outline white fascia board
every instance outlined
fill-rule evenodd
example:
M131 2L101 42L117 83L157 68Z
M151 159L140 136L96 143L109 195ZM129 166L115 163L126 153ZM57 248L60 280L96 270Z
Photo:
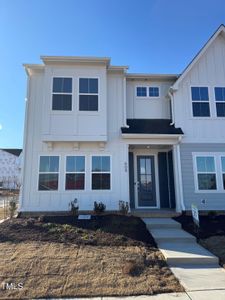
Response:
M108 57L91 57L73 56L40 56L41 60L46 64L53 63L57 64L72 63L89 63L100 64L104 64L108 66L110 63L110 58Z
M43 64L25 64L27 63L23 64L23 68L24 67L26 72L28 76L32 74L32 72L39 71L43 71L45 67Z
M222 31L225 35L225 26L222 24L210 38L206 43L200 50L181 74L177 80L171 88L174 91L178 90L178 86L179 84L183 79L186 75L198 61L203 55L207 50L209 47L217 37Z
M179 139L184 136L181 134L130 134L126 133L121 135L123 136L121 137L126 138L130 138L147 139L164 139L162 138L171 139Z
M126 76L127 79L138 79L136 80L147 79L164 80L171 80L176 81L179 76L179 74L161 74L139 73L127 73Z

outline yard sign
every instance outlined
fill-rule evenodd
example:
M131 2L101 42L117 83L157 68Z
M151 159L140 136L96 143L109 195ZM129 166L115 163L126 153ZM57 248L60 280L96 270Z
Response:
M199 227L199 214L198 209L196 205L192 204L191 209L192 207L192 213L193 221L196 225L197 226Z

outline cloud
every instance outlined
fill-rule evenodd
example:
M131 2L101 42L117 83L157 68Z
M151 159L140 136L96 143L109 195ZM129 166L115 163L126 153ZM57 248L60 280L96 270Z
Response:
M1 123L0 125L0 129L1 131L3 127Z

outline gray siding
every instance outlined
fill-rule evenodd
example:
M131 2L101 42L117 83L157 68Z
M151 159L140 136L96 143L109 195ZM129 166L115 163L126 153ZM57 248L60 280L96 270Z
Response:
M197 205L200 210L225 210L225 193L214 192L206 193L195 193L194 177L194 173L192 153L195 152L225 152L225 144L215 144L211 143L203 144L187 144L185 143L180 145L181 159L182 178L183 184L183 193L185 206L186 210L190 210L192 203ZM204 199L206 203L202 205L201 201Z

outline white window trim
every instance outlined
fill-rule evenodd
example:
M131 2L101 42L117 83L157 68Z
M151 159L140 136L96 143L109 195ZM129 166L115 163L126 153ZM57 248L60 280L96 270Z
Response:
M222 186L223 191L225 192L225 187L223 185L223 174L225 174L225 171L222 170L222 157L224 157L225 159L225 153L220 155L219 154L220 168L221 173L220 171L221 176Z
M72 192L77 191L82 192L86 190L86 178L87 174L86 169L86 164L87 158L86 160L86 155L80 154L68 154L65 156L64 163L64 191L67 192ZM84 189L66 189L66 174L84 174ZM67 172L66 167L67 157L72 157L70 156L77 157L84 157L84 172Z
M208 85L200 84L202 85L191 85L189 90L191 102L191 115L193 119L198 119L202 120L207 119L211 119L213 116L212 111L213 113L212 106L212 102L210 101L211 97L211 93L210 88ZM192 100L192 87L196 87L201 88L199 87L204 87L208 89L208 97L209 97L208 101L204 100L205 101L196 100ZM193 106L192 104L194 103L208 103L209 105L209 111L210 115L208 116L194 116L193 110Z
M193 166L194 180L195 193L220 193L225 193L225 190L223 189L222 174L221 176L222 172L221 155L225 157L225 153L217 152L193 152L192 155ZM197 172L197 163L196 158L199 157L214 157L215 168L216 180L217 189L213 190L199 190L198 187L198 173L204 173L202 172Z
M225 117L225 116L217 116L217 105L215 104L220 103L225 103L225 99L224 101L220 101L216 100L215 88L225 88L225 85L221 86L223 85L217 85L215 86L214 84L213 89L214 100L215 106L215 115L216 119L224 119Z
M38 158L38 168L37 185L37 191L43 193L48 192L46 193L53 192L58 192L60 189L60 168L61 160L61 156L57 154L40 154ZM58 174L58 188L55 190L39 190L39 175L41 174ZM41 172L39 171L40 167L40 161L41 157L52 157L54 156L59 157L59 167L58 172Z
M71 114L69 113L73 112L74 104L73 105L74 99L74 95L73 91L74 87L74 81L72 76L56 75L58 76L52 76L51 79L51 94L50 109L52 113L57 114ZM53 92L53 82L54 78L71 78L72 80L72 92L70 93L59 93ZM71 95L71 110L54 110L52 106L53 106L53 94L67 95Z
M79 76L78 79L77 88L78 86L78 91L77 112L78 110L79 114L83 114L87 115L88 114L92 114L90 115L96 114L100 112L100 77L91 76L91 77L88 75L84 76ZM80 102L80 95L94 95L98 96L98 110L92 111L91 111L85 110L87 111L80 110L79 104ZM80 93L79 91L79 87L80 79L97 79L98 81L98 93Z
M99 192L111 192L112 190L112 155L110 154L102 154L96 153L98 154L94 154L90 155L90 189L91 191L96 193ZM92 172L92 157L94 157L95 156L103 157L105 156L110 157L110 172L106 171L108 172ZM92 174L110 174L110 189L100 189L98 190L92 189Z
M136 85L135 88L135 97L139 99L141 98L145 99L148 98L152 99L156 99L160 98L160 86L156 85ZM159 92L159 96L150 96L149 89L150 88L158 88ZM137 93L137 88L140 88L138 87L143 88L143 87L146 88L146 96L138 96Z

